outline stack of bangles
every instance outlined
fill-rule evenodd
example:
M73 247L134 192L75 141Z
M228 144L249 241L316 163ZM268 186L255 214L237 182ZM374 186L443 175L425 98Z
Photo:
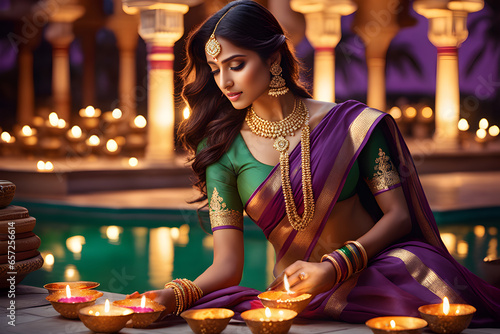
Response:
M332 253L323 255L320 262L328 261L332 264L336 272L336 280L335 285L348 279L351 275L360 271L367 267L368 260L367 253L362 245L356 241L347 241L344 246L336 250Z
M172 281L167 283L166 283L164 288L172 288L174 292L176 304L176 309L175 314L179 315L185 310L189 308L199 299L203 296L203 292L196 284L191 281L187 279L176 279Z

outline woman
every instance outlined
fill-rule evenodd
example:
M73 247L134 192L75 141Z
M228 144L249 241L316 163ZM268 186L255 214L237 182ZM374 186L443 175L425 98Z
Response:
M229 3L188 36L187 64L183 74L185 84L183 94L192 111L190 118L180 126L180 141L194 154L192 167L198 177L196 185L203 195L200 200L208 199L214 243L214 263L193 282L185 279L167 283L164 289L144 293L167 307L167 313L178 313L189 307L230 307L239 312L249 308L259 292L239 286L243 268L243 209L260 228L276 250L275 280L269 288L282 290L284 273L288 276L292 291L312 293L315 297L301 316L359 322L381 315L403 315L418 316L418 306L439 302L445 295L453 302L468 302L478 309L472 325L479 326L499 326L500 291L484 282L456 263L442 243L409 154L393 120L387 115L352 100L339 104L314 101L298 80L299 66L276 19L262 6L253 1L243 0Z

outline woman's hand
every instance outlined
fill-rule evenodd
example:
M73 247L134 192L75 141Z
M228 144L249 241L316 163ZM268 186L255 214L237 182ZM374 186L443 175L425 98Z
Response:
M332 265L328 262L321 262L317 263L313 262L308 262L299 260L286 268L271 284L268 289L269 290L286 291L283 282L283 277L286 273L290 286L290 290L296 293L308 293L315 295L330 290L333 286L336 279L336 273Z
M131 294L126 296L127 299L131 299L140 298L144 295L149 299L153 300L162 305L166 307L165 311L161 313L160 319L167 315L172 313L175 311L176 307L175 297L172 288L167 289L155 290L145 292L141 294L137 292L137 291Z

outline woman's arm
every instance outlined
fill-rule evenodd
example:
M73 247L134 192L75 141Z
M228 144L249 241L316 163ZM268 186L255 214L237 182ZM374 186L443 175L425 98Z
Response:
M408 208L402 188L398 187L384 192L375 197L376 200L383 213L381 219L366 233L357 240L365 249L369 259L394 242L410 233L412 227Z
M208 268L194 281L202 290L206 294L221 289L240 284L243 271L244 259L244 248L243 233L236 229L222 229L214 231L213 235L214 245L214 253L213 264Z

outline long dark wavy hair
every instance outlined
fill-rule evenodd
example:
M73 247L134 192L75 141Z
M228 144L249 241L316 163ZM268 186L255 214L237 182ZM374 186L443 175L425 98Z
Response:
M287 86L294 95L306 98L311 96L299 79L300 64L294 55L282 28L274 16L263 6L252 0L238 0L229 3L188 35L186 46L187 63L181 74L183 84L182 97L188 105L191 111L190 117L181 123L178 130L179 141L191 155L192 168L197 178L193 185L201 191L202 196L193 202L199 202L207 199L206 186L206 167L219 160L228 149L236 137L242 126L247 110L236 110L216 84L205 56L205 45L218 22L216 37L223 37L238 47L256 52L264 62L277 52L281 53L281 66L283 70L282 74ZM198 150L199 143L206 138L206 144L203 149ZM219 22L220 18L227 12L226 16Z

